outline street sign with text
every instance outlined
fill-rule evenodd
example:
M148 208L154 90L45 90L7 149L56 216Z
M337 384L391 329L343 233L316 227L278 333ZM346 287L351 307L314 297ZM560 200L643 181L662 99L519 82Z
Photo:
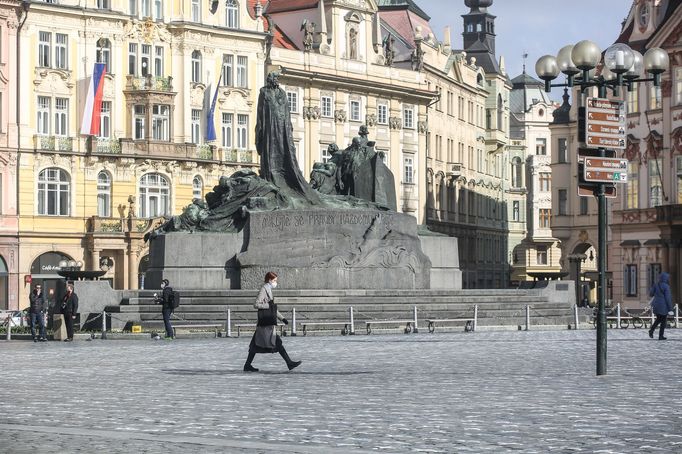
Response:
M601 182L606 183L627 183L627 172L622 172L611 170L596 170L585 167L584 172L584 178L586 182L593 182L597 183Z
M589 97L586 102L585 117L585 144L589 147L596 147L626 149L626 132L625 109L624 102L620 101L613 101L608 99Z
M627 169L628 163L627 159L610 158L602 157L585 157L584 162L584 178L585 182L623 183L627 183Z

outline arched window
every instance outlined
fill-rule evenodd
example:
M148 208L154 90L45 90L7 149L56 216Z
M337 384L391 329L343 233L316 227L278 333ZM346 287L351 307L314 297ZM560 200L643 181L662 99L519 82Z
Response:
M40 172L38 178L38 215L67 216L70 214L70 178L67 172L58 168L47 168Z
M96 58L96 63L105 63L106 72L109 73L111 72L111 44L109 40L105 38L101 38L97 41Z
M139 183L139 217L143 218L147 218L170 215L170 185L168 179L162 175L157 173L149 173L142 176Z
M203 182L200 176L196 175L193 179L193 184L192 182L193 190L193 199L203 199Z
M477 84L481 86L483 86L483 76L479 73L477 76Z
M497 129L499 130L503 130L503 103L501 94L498 94L497 111Z
M236 0L226 0L226 27L234 29L239 28L239 15L238 4Z
M519 157L515 157L512 161L512 188L518 188L522 187L523 183L523 163Z
M111 179L108 173L104 171L100 171L97 178L97 213L98 217L111 217Z
M192 82L197 82L195 83L201 82L201 73L202 59L201 52L197 50L192 52L191 59L191 72Z

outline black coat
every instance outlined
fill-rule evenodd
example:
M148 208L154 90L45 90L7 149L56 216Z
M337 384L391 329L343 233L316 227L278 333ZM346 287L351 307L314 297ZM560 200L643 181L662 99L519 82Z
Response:
M64 297L61 307L63 314L73 315L78 313L78 296L74 293L67 293Z
M29 298L30 302L30 313L34 313L37 314L46 311L46 301L42 292L38 295L35 291L30 294Z
M167 286L162 290L161 301L162 305L162 309L173 309L171 301L171 299L173 291L172 287L168 286Z

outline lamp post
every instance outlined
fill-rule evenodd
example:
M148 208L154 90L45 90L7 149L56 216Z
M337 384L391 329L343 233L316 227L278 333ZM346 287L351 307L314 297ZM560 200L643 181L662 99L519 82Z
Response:
M603 54L596 44L586 39L573 45L564 46L556 56L546 55L538 59L535 67L538 77L545 81L545 91L550 92L552 87L569 87L578 86L582 95L591 87L597 87L599 98L606 98L608 90L612 91L614 97L619 97L621 88L626 87L628 91L632 90L635 83L652 82L655 87L660 86L661 76L669 67L669 56L663 49L655 48L648 49L644 56L622 43L617 43L609 47ZM607 218L607 206L605 183L596 183L594 193L598 200L598 307L596 371L597 375L606 375L607 341L606 312L605 308L606 296L606 265L607 249L606 240ZM561 72L568 78L565 84L551 84ZM599 147L599 157L606 158L606 148ZM601 75L597 76L596 69L601 61L602 65ZM645 73L652 76L645 79Z

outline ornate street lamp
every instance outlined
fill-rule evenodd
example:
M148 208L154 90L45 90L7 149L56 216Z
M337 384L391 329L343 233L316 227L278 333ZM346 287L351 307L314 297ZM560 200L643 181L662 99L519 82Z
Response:
M615 43L605 51L602 58L601 51L595 43L584 39L573 46L569 45L562 48L556 56L546 55L537 60L536 71L539 78L545 81L545 91L550 92L552 87L572 87L577 83L583 95L589 87L597 87L599 98L606 98L609 88L616 97L620 96L620 88L625 87L631 92L635 83L652 82L655 87L660 86L661 74L669 69L669 56L662 48L652 48L647 50L644 56L623 43ZM605 303L606 299L606 248L607 207L605 183L597 183L595 194L598 199L598 270L599 280L597 334L597 354L596 363L597 375L606 375L607 336ZM567 76L566 84L551 84L561 72ZM601 60L603 64L600 77L594 72ZM606 149L600 146L599 151L600 157L606 157ZM644 78L647 73L652 78Z

